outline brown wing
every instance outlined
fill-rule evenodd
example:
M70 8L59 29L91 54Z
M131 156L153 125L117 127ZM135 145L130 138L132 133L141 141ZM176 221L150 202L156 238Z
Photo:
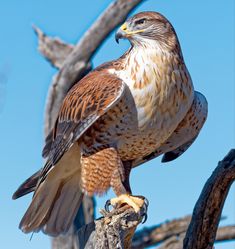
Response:
M174 160L180 156L192 145L195 140L196 140L197 136L195 136L195 137L191 139L191 140L180 146L176 148L176 149L165 153L162 158L161 161L163 163L169 162Z
M47 162L42 172L41 176L44 177L50 168L58 162L58 161L63 155L84 133L93 123L119 101L124 91L126 85L122 81L114 75L100 71L93 71L85 77L69 91L62 104L54 130L49 136L54 140L48 139L49 146L47 143L43 149L43 154L48 156Z
M196 139L206 120L208 112L208 104L206 99L204 95L199 92L195 91L194 101L191 108L185 117L179 125L175 131L168 140L168 144L162 146L161 150L165 153L162 158L162 162L168 162L174 160L183 154L193 143Z
M180 123L176 129L171 135L165 143L163 144L155 151L149 155L143 158L133 161L132 166L133 168L141 164L151 160L163 154L162 162L168 162L173 160L177 158L185 152L192 144L196 139L200 131L204 124L207 117L208 107L206 99L200 92L195 91L194 100L190 109L183 120Z

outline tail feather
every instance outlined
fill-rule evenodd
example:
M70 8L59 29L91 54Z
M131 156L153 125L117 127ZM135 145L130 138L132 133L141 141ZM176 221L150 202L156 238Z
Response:
M34 191L36 187L37 183L39 179L41 170L39 170L21 184L14 194L13 193L12 199L16 199L25 195L29 193Z
M83 197L80 187L81 176L80 155L80 150L78 144L74 145L49 172L45 178L36 189L31 203L28 209L22 219L19 226L24 233L35 232L42 230L45 233L54 236L65 233L68 231L75 218Z
M77 185L78 181L77 176L75 175L64 184L62 189L61 190L59 198L56 201L54 205L53 210L51 213L46 226L44 226L43 231L47 234L53 235L55 236L61 233L62 230L64 233L68 231L75 218L76 215L79 207L82 201L83 195L82 193L78 191Z

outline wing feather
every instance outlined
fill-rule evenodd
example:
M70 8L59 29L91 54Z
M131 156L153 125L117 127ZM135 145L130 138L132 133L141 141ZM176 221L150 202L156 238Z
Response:
M171 135L165 143L164 143L152 153L146 157L142 158L136 160L132 163L134 167L151 160L163 154L162 162L168 162L173 160L177 158L181 155L190 147L197 137L207 118L208 106L206 99L200 92L195 91L194 100L190 109L184 118L180 123L176 129Z
M46 164L42 171L41 177L44 178L47 173L60 159L63 155L84 133L93 123L121 99L123 93L126 85L122 80L115 76L115 75L100 71L94 71L86 76L71 89L65 98L62 104L54 130L49 136L46 144L43 150L43 155L49 157Z

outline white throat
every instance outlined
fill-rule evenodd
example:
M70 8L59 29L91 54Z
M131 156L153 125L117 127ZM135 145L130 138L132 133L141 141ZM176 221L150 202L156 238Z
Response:
M125 58L123 63L126 70L116 71L113 73L117 74L131 89L138 88L142 88L145 84L145 86L150 85L155 85L161 75L162 67L166 66L169 61L172 54L168 51L163 48L160 44L155 41L148 40L150 41L141 45L136 45L131 48L129 52Z

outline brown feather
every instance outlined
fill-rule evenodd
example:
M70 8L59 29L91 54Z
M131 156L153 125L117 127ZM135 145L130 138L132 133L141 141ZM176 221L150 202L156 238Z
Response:
M19 227L26 233L41 230L50 235L55 236L62 233L66 233L70 227L76 215L76 213L80 205L83 195L80 188L81 173L80 156L80 146L76 143L63 157L53 169L49 171L46 178L39 185L36 190L32 201L29 207L21 221Z
M91 196L94 194L102 195L109 189L111 185L115 185L114 192L116 189L117 194L120 194L122 186L121 182L125 181L124 180L124 170L123 165L117 153L116 149L112 148L106 148L99 151L91 155L85 156L84 154L82 157L82 188L84 192ZM118 185L113 184L114 182Z
M48 155L48 161L42 172L43 179L52 166L56 164L67 150L72 146L74 142L78 140L82 135L96 120L110 109L114 104L120 100L125 88L125 84L118 78L114 75L102 72L94 71L85 77L71 89L64 100L59 113L58 120L54 129L54 139L50 147L50 151Z
M25 195L35 190L35 188L40 177L41 170L39 170L21 184L14 194L13 193L12 199L16 199Z

